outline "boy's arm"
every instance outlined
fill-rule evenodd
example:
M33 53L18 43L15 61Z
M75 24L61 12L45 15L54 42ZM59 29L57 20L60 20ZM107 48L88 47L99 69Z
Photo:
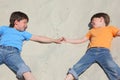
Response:
M120 38L120 30L117 32L117 36L119 36Z
M61 43L61 42L63 39L64 38L54 39L43 36L36 35L32 35L31 39L29 40L42 43Z
M85 42L89 40L87 37L83 37L82 39L65 39L64 37L64 41L68 43L76 44L80 44Z

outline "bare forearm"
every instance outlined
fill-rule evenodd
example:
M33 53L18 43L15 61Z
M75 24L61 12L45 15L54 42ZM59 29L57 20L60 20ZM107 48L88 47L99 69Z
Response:
M81 39L66 39L66 42L69 43L76 44L80 44L86 42L88 39L85 37Z
M44 43L55 43L60 44L63 39L63 37L62 37L58 39L54 39L44 36L33 35L30 40L37 42Z
M48 43L52 43L55 42L55 39L50 38L46 37L42 37L44 36L41 37L41 36L38 38L38 42Z
M55 42L55 39L50 38L43 36L34 36L36 35L32 36L31 40L34 41L42 43L51 43Z

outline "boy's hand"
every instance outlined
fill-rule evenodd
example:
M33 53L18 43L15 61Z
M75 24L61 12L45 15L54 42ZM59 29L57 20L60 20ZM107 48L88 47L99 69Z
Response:
M63 42L67 42L67 39L63 37L62 43Z
M54 43L60 44L64 39L62 36L61 38L54 40Z

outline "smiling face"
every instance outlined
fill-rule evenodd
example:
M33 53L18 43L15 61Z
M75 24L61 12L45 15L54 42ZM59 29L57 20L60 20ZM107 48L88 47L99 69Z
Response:
M23 19L19 21L17 20L15 20L14 24L14 28L20 31L25 31L27 28L27 23L28 23L27 19Z
M91 28L101 27L105 26L104 27L109 25L110 21L110 18L108 14L104 13L98 13L94 14L91 18L90 23Z
M105 22L103 17L99 17L101 18L93 18L91 21L91 23L92 27L96 28L97 27L101 27L105 26Z

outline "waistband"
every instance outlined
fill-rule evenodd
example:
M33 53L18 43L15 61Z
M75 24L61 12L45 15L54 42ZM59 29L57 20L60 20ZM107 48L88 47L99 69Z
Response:
M92 48L106 48L104 47L89 47Z
M88 50L91 49L105 49L110 51L110 49L103 47L92 47L88 48Z
M0 48L4 48L9 50L14 49L19 50L15 47L9 46L0 45Z

